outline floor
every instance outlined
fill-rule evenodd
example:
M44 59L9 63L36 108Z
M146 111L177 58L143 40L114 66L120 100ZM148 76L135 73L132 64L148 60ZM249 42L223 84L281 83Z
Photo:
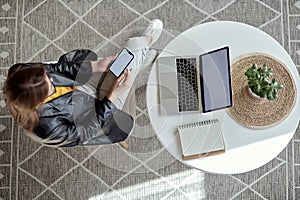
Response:
M129 148L125 149L117 145L53 149L34 142L22 132L10 116L1 93L0 100L0 199L23 200L33 199L37 200L48 199L55 200L74 199L78 200L127 199L198 199L300 199L300 132L299 128L288 146L273 160L260 168L243 174L223 175L209 173L188 167L171 156L160 143L153 132L148 116L145 97L146 82L149 72L149 66L138 75L134 96L136 109L134 133L128 138ZM158 18L163 20L165 28L160 40L152 48L159 51L179 33L195 25L216 20L230 20L243 22L255 26L274 37L288 51L300 72L300 1L294 0L160 0L146 1L119 0L0 0L0 88L2 88L7 74L7 70L13 63L22 62L56 61L61 54L77 48L90 48L102 57L116 54L126 38L140 34L151 19Z

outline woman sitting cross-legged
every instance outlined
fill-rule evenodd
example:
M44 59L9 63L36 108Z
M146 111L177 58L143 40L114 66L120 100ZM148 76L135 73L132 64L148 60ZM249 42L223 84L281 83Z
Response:
M138 72L143 64L150 46L158 39L162 31L163 25L161 21L157 19L152 21L143 36L131 38L124 44L134 55L134 59L130 64L124 74L117 78L108 71L109 64L116 58L113 56L98 60L96 54L90 50L80 49L69 52L61 56L57 63L19 63L14 65L9 69L7 78L3 90L6 103L12 115L19 125L42 143L48 145L55 147L69 147L79 145L88 145L109 144L122 141L127 138L133 127L133 118L127 113L122 110L125 101L128 96L129 91ZM99 74L103 75L99 80Z

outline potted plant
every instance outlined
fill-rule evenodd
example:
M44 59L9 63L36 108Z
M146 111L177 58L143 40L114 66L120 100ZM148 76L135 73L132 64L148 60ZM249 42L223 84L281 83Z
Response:
M274 78L271 80L270 78L273 74L273 70L272 68L268 68L266 64L264 64L262 68L258 68L256 64L254 64L244 73L247 77L248 81L248 85L249 91L253 93L259 97L260 98L266 98L269 100L274 100L278 98L278 91L276 90L283 88L283 85L281 84Z

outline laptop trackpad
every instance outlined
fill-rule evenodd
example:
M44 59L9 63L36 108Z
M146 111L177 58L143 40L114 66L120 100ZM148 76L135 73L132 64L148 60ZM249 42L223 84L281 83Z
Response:
M161 109L160 107L161 113L162 115L177 114L179 114L178 107L177 99L161 99Z
M160 73L160 91L161 99L173 99L173 98L177 99L177 86L176 77L176 73L170 72L166 73Z
M171 99L176 98L176 96L170 89L163 86L160 87L161 91L161 99Z

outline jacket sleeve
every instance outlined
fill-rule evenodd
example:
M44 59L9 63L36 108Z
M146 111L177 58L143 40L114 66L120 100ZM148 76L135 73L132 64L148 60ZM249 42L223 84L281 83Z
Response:
M108 140L109 142L107 143L114 143L122 141L124 141L128 136L133 127L133 117L123 111L116 108L114 104L112 103L106 97L103 99L104 103L103 105L110 107L108 108L97 106L97 105L100 101L96 102L96 108L97 112L98 119L100 121L105 121L100 131L98 131L90 137L84 137L82 145L94 145L103 143L103 140ZM104 111L100 111L104 108L105 109L109 109L113 112L106 113L105 115L98 115Z
M46 66L47 73L63 76L67 78L82 84L86 83L89 80L93 73L92 70L91 62L89 61L71 61L67 62L62 62L46 64L44 63L45 68Z
M84 51L82 50L77 50L68 53L60 57L60 62L54 63L19 63L15 64L9 68L8 72L8 76L10 76L15 71L18 69L23 68L32 67L39 64L43 65L46 69L47 73L49 77L53 78L52 76L58 77L62 77L59 79L69 79L76 82L80 85L85 83L89 80L93 73L92 69L91 60L79 60L85 58L84 54L81 52L91 52L87 50ZM89 54L88 53L88 58L93 57L91 58L96 59L97 55L93 52ZM62 81L60 82L64 82L66 81ZM80 52L82 53L77 53ZM77 58L79 59L74 59ZM75 60L70 60L73 59Z
M93 73L92 68L91 61L69 61L69 62L47 63L19 63L15 64L9 68L8 72L8 76L12 75L16 70L23 68L29 68L34 66L38 64L40 64L45 67L47 72L48 76L52 78L56 77L63 80L57 82L66 82L66 79L77 82L77 83L82 84L86 83L89 80Z
M67 113L73 113L68 116L59 114L48 117L45 115L41 117L39 125L35 132L42 139L41 142L48 145L60 147L64 146L87 145L109 144L122 141L126 139L133 126L133 120L131 116L118 109L106 98L102 101L98 100L86 95L73 95L73 101L74 103L73 110L68 110ZM85 102L84 104L80 103L80 106L76 106L76 102ZM96 106L90 106L92 102ZM126 121L126 124L122 123Z
M119 142L125 140L130 132L133 126L133 118L128 114L123 111L116 108L114 104L106 97L101 101L97 99L92 98L88 95L89 99L84 101L96 105L91 108L82 108L85 106L78 108L78 112L74 110L74 117L75 125L80 131L79 135L81 143L81 145L90 145L101 144L105 141L106 144ZM73 101L77 102L76 98L73 97Z
M78 49L74 50L62 55L59 59L58 62L63 62L80 61L97 61L98 57L96 53L91 50L87 49Z
M92 74L91 60L92 61L97 61L98 57L96 53L91 50L87 49L76 49L60 56L60 57L57 63L51 64L49 66L48 70L53 73L62 74L70 79L75 81L75 80L80 83L85 83L87 80Z

